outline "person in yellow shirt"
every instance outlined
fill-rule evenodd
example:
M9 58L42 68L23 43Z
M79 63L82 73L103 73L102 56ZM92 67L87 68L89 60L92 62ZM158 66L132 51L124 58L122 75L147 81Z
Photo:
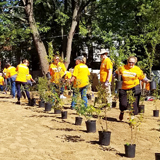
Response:
M4 79L1 72L0 75L0 91L3 91L4 81Z
M100 72L100 82L105 89L106 89L107 99L107 100L110 105L110 107L112 106L112 102L111 89L112 74L113 70L113 64L110 59L107 55L108 55L109 51L108 51L104 49L103 48L99 54L101 57L102 63L101 61Z
M17 76L15 82L16 80L17 95L18 102L17 100L16 104L20 104L21 92L21 84L24 88L28 99L28 104L30 104L30 95L28 91L26 86L27 82L27 76L29 73L29 67L28 69L29 61L26 59L24 59L22 63L23 64L19 64L16 69L17 73Z
M6 78L9 78L11 83L11 92L14 99L15 97L16 89L15 80L17 76L16 68L15 67L10 65L10 63L7 63L6 66L7 69L6 74Z
M60 62L60 59L58 55L55 55L53 59L53 63L51 64L50 64L49 68L49 72L51 76L51 84L52 82L55 88L59 88L59 84L61 80L62 80L66 73L66 68L64 64L65 63ZM63 85L60 89L60 98L66 98L64 95L63 97L64 87Z
M119 117L120 120L123 120L124 110L127 110L127 91L132 90L134 94L135 100L136 98L133 108L134 112L133 110L134 115L137 115L138 113L138 109L141 92L140 85L140 80L142 80L144 82L148 82L149 80L143 73L143 72L139 67L135 65L137 62L137 58L133 56L130 56L127 61L127 64L118 68L117 73L121 74L122 76L122 81L123 79L122 85L122 89L119 89L119 96L120 112L121 110Z
M86 106L87 108L87 104L88 102L86 94L87 94L87 87L89 84L89 77L88 77L90 74L89 70L87 66L88 65L85 65L83 61L83 57L82 56L78 56L75 60L76 62L76 66L74 68L73 74L71 79L70 82L73 82L73 87L78 89L81 95L81 97L84 101L85 108ZM73 97L71 105L72 110L74 108L76 104L76 100L75 100L77 96L77 94L75 90L73 90Z
M35 83L37 82L33 79L31 74L28 74L27 77L27 84L31 86L32 86L32 82Z

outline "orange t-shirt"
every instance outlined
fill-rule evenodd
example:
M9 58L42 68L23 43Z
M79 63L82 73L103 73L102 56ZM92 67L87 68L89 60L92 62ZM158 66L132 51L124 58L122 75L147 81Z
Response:
M109 58L108 57L106 58L101 62L100 71L100 82L106 82L107 76L108 72L107 74L107 70L111 69L113 72L113 64ZM112 74L109 80L110 83L112 80Z
M119 72L122 76L123 81L122 85L122 89L130 89L136 86L140 83L139 80L143 80L145 77L142 70L137 66L134 66L134 67L130 69L128 66L129 65L125 65L121 67L120 67L117 72L119 71Z
M65 65L63 63L59 62L58 61L58 65L54 64L55 63L50 64L49 69L49 71L51 75L51 82L58 84L60 79L63 77L66 71Z

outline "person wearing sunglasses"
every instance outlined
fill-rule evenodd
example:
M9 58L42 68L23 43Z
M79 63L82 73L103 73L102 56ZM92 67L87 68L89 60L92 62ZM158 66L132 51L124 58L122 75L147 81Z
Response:
M140 80L142 80L144 82L148 82L149 80L143 73L143 72L139 67L135 65L137 62L137 58L133 56L130 56L127 61L127 64L118 68L119 69L115 72L118 74L121 74L122 76L122 80L123 80L122 84L122 88L120 89L119 90L119 102L120 112L119 119L122 120L123 120L124 112L124 110L127 110L127 91L132 90L134 94L135 99L136 99L133 105L133 114L136 115L138 114L138 109L141 92L140 85Z

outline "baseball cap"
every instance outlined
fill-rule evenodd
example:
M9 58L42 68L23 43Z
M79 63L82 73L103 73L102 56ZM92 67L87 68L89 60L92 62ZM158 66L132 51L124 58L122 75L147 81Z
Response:
M97 54L99 55L103 55L101 54L109 53L109 50L107 49L101 49L100 53Z
M82 56L78 56L78 57L73 60L83 60L83 57Z

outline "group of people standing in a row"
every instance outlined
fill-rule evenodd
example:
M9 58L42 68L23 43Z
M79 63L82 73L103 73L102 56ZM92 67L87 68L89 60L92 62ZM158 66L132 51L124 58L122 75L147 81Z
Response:
M29 67L29 61L26 59L24 59L21 64L20 63L17 67L11 66L11 64L10 63L6 63L5 67L3 71L4 72L0 74L0 81L1 91L5 90L4 91L4 93L6 93L8 85L7 84L9 83L11 87L11 93L13 100L15 97L17 91L17 96L18 102L17 100L16 104L20 104L21 92L21 86L23 86L26 93L28 99L28 103L30 103L30 95L27 89L27 86L25 85L30 84L30 86L32 82L35 82L31 75L29 74L29 70L28 65Z
M87 65L86 64L86 58L82 56L78 56L75 60L75 64L74 70L67 71L64 63L60 59L59 55L55 55L51 64L50 64L48 72L50 76L50 80L53 85L57 88L59 87L59 82L63 79L67 79L69 83L73 83L73 88L77 88L81 95L82 100L84 101L84 104L87 108L87 102L88 104L86 93L87 95L87 87L89 84L89 77L90 73ZM138 114L139 101L141 93L140 84L140 80L144 82L150 81L145 76L142 71L139 67L135 65L137 61L137 57L132 56L127 59L127 64L118 68L115 72L115 74L120 74L122 77L122 87L119 91L119 102L120 112L119 119L123 121L124 110L128 109L127 108L127 91L132 90L136 99L134 105L134 115ZM15 91L17 90L17 97L18 99L17 104L20 104L20 99L21 95L20 90L22 84L25 89L28 100L30 103L30 97L29 93L26 88L27 80L34 81L29 73L28 65L29 67L29 61L25 59L24 61L15 68L8 63L6 65L6 69L3 71L5 79L9 79L11 83L11 89L13 97L14 99L15 95ZM111 88L111 84L113 71L113 66L112 62L108 56L107 56L109 52L104 50L99 53L102 61L100 68L100 82L106 90L108 103L112 104ZM73 99L71 104L71 108L75 107L76 103L74 99L77 95L77 91L73 90ZM63 95L64 87L60 87L60 98L67 98ZM3 83L3 79L0 75L0 88ZM27 79L28 75L30 77Z

